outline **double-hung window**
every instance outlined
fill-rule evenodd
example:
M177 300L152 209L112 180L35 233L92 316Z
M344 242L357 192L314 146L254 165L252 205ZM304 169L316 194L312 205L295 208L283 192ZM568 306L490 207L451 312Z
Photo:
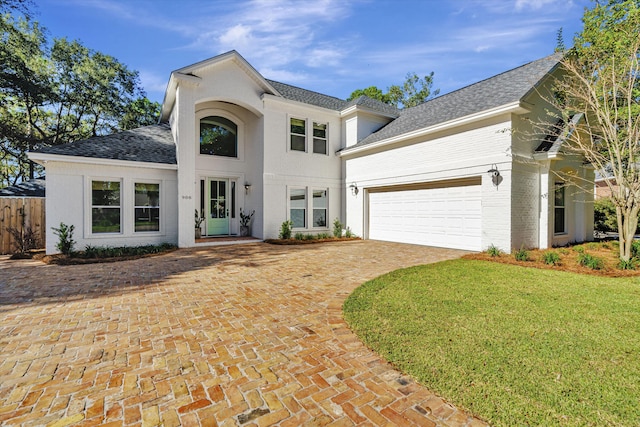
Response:
M135 183L135 205L134 210L135 232L139 232L160 231L160 184L154 183Z
M121 233L121 181L103 181L93 180L91 187L91 198L92 204L91 208L92 218L92 233Z
M293 228L306 228L306 189L290 189L290 198L289 202L290 206L290 220L292 220Z
M313 227L321 227L323 228L327 226L327 189L323 190L313 190Z
M327 124L325 124L314 122L313 125L313 153L322 154L327 154Z
M294 151L299 151L306 152L306 122L304 119L290 118L290 149Z
M565 189L566 191L565 183L561 182L555 182L554 211L554 234L562 234L566 233L566 198Z

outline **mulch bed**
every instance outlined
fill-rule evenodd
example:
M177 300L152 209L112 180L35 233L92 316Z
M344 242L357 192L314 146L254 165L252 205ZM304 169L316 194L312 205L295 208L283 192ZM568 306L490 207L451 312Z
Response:
M351 238L344 237L339 238L313 239L312 240L290 239L267 239L263 242L276 245L295 245L314 244L319 243L338 242L347 241L362 240L358 237L349 237Z
M41 261L47 264L64 265L78 265L102 263L107 263L132 260L150 257L165 254L175 250L178 248L174 248L155 253L117 257L99 258L92 258L70 257L66 255L60 254L49 255L39 254L34 255L33 258Z
M529 261L519 261L515 259L514 254L502 254L493 258L486 252L467 254L462 258L469 259L489 261L535 268L556 270L582 274L594 275L612 277L621 277L640 276L640 270L621 270L617 268L619 261L619 256L618 247L614 242L608 241L609 242L588 243L572 246L541 250L535 249L529 250ZM599 258L603 260L604 266L601 270L596 270L578 264L578 257L580 253L575 248L578 246L584 248L584 252L588 254ZM549 265L544 263L542 254L548 251L554 251L560 255L560 265Z

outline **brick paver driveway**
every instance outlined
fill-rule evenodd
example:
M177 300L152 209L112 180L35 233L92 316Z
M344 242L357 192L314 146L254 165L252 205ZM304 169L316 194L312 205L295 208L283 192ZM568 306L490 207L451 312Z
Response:
M0 424L13 425L216 425L340 425L482 425L396 371L358 341L342 320L341 305L348 294L363 281L400 267L458 257L463 252L441 249L368 241L282 247L260 244L181 250L165 255L125 262L79 266L48 266L36 261L12 261L0 257Z

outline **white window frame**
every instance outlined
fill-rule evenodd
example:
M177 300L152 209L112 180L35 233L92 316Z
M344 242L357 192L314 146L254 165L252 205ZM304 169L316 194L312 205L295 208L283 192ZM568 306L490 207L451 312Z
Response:
M311 152L314 154L329 156L329 122L312 121L311 138L311 143L312 147ZM325 134L324 138L317 138L314 134L314 129L316 125L325 125ZM325 146L325 153L319 153L315 151L315 143L316 139L320 140L324 140Z
M554 182L554 199L553 197L554 204L554 219L553 223L554 231L554 235L565 235L568 233L567 226L567 205L566 182ZM563 231L556 231L556 213L559 208L563 211ZM563 205L556 205L556 199L555 195L558 190L561 190L562 192Z
M195 155L200 159L211 162L219 161L230 162L244 162L245 140L245 124L239 117L228 111L217 108L205 108L195 112L195 140ZM237 147L237 157L220 156L200 153L200 120L201 120L209 116L218 116L231 121L236 125L237 129L236 139Z
M161 180L146 179L133 179L131 183L132 189L132 195L133 199L132 203L133 207L132 211L133 221L133 225L132 232L135 234L147 235L162 234L163 230L164 217L163 210L163 184ZM135 198L136 190L136 184L157 184L159 193L158 198L158 206L147 206L149 208L158 208L159 218L158 230L142 231L136 231L135 227L136 221L136 215L135 213L137 208L144 208L145 206L137 206Z
M87 213L85 217L85 224L87 224L85 231L87 235L94 237L110 237L124 234L125 223L124 218L125 214L124 205L125 196L124 195L124 181L122 177L88 177L87 181L87 198L88 206ZM120 193L120 203L118 207L120 211L120 230L117 232L93 232L93 209L101 207L116 208L113 206L109 206L93 205L93 182L118 182L120 185L119 189Z
M294 225L292 225L292 229L297 230L305 230L309 228L308 214L309 210L309 192L307 187L296 186L292 186L287 188L287 219L292 221L291 214L292 207L291 206L291 197L292 191L299 190L304 191L305 196L304 213L304 227L297 227Z
M324 230L329 229L329 188L311 188L311 191L307 192L311 194L310 206L311 204L310 213L310 217L311 221L309 223L311 228L318 230ZM313 195L315 191L324 191L325 193L326 206L323 208L316 208L321 209L325 211L325 226L315 226L314 221L314 214L316 209L313 203Z
M288 135L287 139L288 143L287 147L287 151L301 153L307 153L309 149L309 140L308 135L309 123L308 119L295 116L288 116L287 125L287 135ZM291 129L291 120L302 120L305 124L305 134L294 134ZM300 136L304 136L304 143L305 145L304 150L296 150L292 148L292 135Z

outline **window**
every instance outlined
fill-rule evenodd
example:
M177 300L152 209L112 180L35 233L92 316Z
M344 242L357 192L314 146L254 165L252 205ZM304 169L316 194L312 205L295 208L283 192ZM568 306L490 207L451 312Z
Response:
M134 209L135 221L135 232L160 231L160 185L148 183L135 183L135 205Z
M558 182L560 183L555 183L554 211L554 233L559 234L566 233L565 218L566 209L565 198L565 190L566 188L564 183Z
M91 195L92 205L92 233L119 233L121 229L121 185L120 181L92 181L92 191Z
M299 151L306 152L306 121L302 119L290 118L290 149L294 151Z
M237 125L231 121L225 118L217 116L209 116L200 120L200 154L215 155L229 157L238 157L237 134Z
M322 154L327 154L327 137L326 133L327 129L327 124L322 124L314 122L313 125L313 153Z
M290 189L290 219L293 224L293 228L306 228L306 190L302 189Z
M313 227L327 227L327 190L313 190Z

